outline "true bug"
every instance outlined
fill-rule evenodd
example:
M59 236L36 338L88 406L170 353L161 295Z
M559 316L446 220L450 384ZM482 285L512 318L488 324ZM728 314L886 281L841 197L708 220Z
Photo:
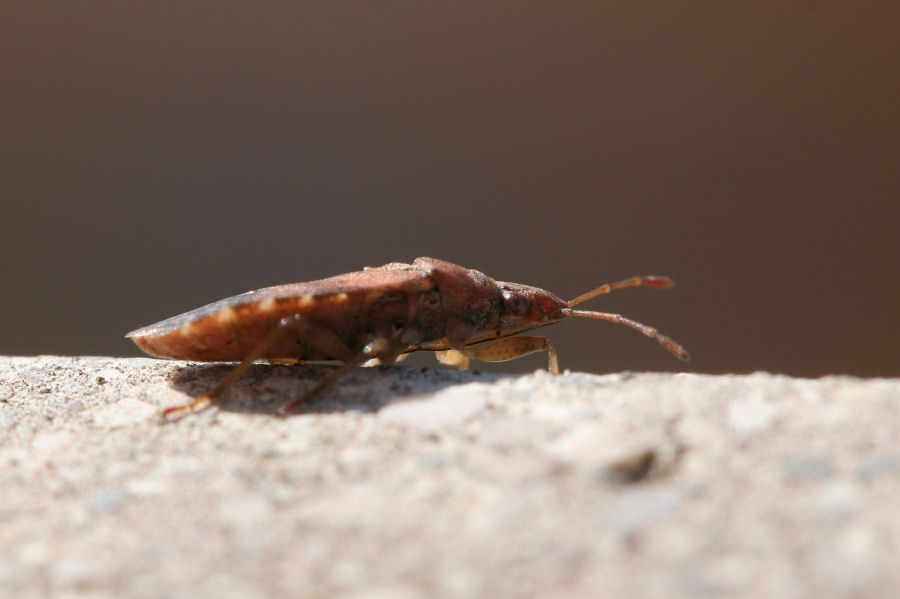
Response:
M629 326L656 340L682 361L690 359L685 349L655 329L618 314L573 309L575 305L616 289L640 286L667 288L673 284L669 278L656 276L635 277L596 288L568 302L545 290L516 283L498 282L480 272L437 259L422 257L410 264L394 263L311 282L268 287L228 298L127 334L145 352L155 356L198 361L237 361L241 363L209 393L189 404L165 410L165 415L202 409L219 396L256 360L297 361L340 360L344 364L304 396L281 407L283 415L325 389L349 371L371 359L387 365L414 351L435 351L440 361L466 370L470 359L505 361L539 351L548 351L550 372L559 374L557 351L552 342L542 337L513 335L577 316L606 320Z

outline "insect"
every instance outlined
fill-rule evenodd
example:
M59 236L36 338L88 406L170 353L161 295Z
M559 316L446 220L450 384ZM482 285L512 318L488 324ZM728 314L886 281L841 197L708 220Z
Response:
M441 362L466 370L471 359L493 362L505 361L543 350L549 354L549 371L559 374L557 349L548 338L516 334L574 317L586 317L624 324L652 338L681 360L689 360L687 350L655 329L618 314L574 309L576 305L617 289L641 286L668 288L674 283L668 277L642 276L600 286L567 302L540 288L516 283L498 282L478 271L433 258L421 257L409 264L396 262L316 281L268 287L228 298L128 333L137 346L152 356L198 361L234 361L240 363L209 393L186 405L165 409L165 416L201 410L218 398L257 360L296 362L338 360L344 363L301 398L286 403L279 411L285 415L367 361L389 365L415 351L434 351Z

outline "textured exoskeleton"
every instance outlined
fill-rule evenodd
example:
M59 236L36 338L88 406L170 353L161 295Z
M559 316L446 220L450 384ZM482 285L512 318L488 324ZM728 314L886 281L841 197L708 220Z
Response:
M596 318L625 324L653 338L680 359L689 359L684 348L654 329L617 314L577 310L572 306L614 289L642 285L664 288L673 284L665 277L635 277L619 283L604 285L568 302L545 290L521 284L496 281L480 272L433 258L422 257L410 264L394 263L316 281L274 286L231 297L127 334L144 351L155 356L198 361L238 361L242 363L210 393L191 404L167 410L168 414L200 409L219 396L256 360L289 361L341 360L345 365L314 387L305 397L284 405L284 413L326 388L350 370L371 359L389 365L405 354L416 351L435 351L442 362L466 369L470 360L503 361L545 349L549 355L551 373L559 374L556 348L544 337L513 335L575 316Z

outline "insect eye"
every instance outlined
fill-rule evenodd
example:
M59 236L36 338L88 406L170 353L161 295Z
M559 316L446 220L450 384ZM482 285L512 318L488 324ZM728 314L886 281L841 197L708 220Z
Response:
M510 291L504 291L504 297L507 310L512 314L518 316L522 316L528 314L531 310L531 306L529 300L523 296Z

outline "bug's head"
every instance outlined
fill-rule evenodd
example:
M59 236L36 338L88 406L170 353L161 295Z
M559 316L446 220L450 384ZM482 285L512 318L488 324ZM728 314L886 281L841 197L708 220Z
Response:
M501 328L508 330L532 328L567 318L568 303L551 293L535 287L513 283L501 282L500 284L502 298L501 321Z
M628 326L654 339L668 351L684 362L690 359L688 352L679 344L672 339L660 333L656 329L619 314L576 309L574 306L600 295L608 293L613 290L629 287L644 286L662 289L670 288L673 284L669 277L651 276L633 278L620 282L601 286L567 302L551 293L534 287L512 283L498 283L502 291L503 307L500 328L509 334L534 328L572 317L582 317L609 321Z

